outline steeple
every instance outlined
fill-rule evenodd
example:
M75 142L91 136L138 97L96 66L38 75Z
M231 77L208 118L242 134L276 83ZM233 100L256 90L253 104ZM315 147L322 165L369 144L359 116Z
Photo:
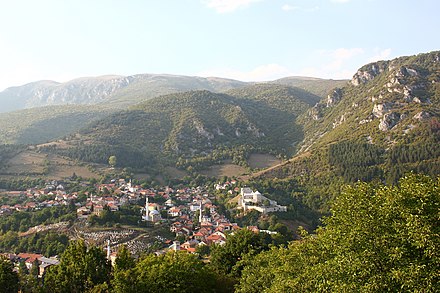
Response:
M202 201L200 201L199 217L199 222L201 225L202 221Z

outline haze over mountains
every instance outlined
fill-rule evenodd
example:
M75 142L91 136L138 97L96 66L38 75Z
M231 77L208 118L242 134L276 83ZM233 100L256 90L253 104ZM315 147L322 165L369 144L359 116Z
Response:
M132 76L105 76L85 78L80 78L64 83L60 83L52 81L39 81L16 87L11 87L0 93L0 119L1 123L0 132L0 143L20 143L25 144L40 143L64 136L86 125L90 122L103 117L111 113L162 95L193 90L206 90L212 92L223 92L229 90L248 86L253 84L229 79L212 77L208 78L158 74L140 74ZM275 83L298 87L303 89L302 94L308 96L314 94L322 97L333 87L346 83L346 80L327 80L312 78L292 77L274 81Z
M110 107L118 107L139 102L145 99L174 92L179 92L191 90L208 90L216 92L238 87L245 85L245 83L239 81L217 78L206 78L171 75L147 74L140 74L131 76L106 76L78 78L64 83L60 83L53 81L39 81L16 87L9 88L0 93L0 101L2 101L2 106L0 112L5 112L27 108L39 107L53 105L78 104L94 104L105 103Z

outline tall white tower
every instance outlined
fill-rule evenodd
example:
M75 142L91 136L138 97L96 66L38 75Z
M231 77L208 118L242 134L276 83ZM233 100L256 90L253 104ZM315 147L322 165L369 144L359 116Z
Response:
M199 217L199 224L203 223L202 222L202 201L200 201Z
M148 196L146 196L145 211L145 220L148 221L149 221L149 205Z
M111 251L110 245L110 241L108 238L107 243L107 259L111 260L110 259Z

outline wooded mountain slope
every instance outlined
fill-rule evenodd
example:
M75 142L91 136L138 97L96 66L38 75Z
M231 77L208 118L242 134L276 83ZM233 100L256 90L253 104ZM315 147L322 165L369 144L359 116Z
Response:
M69 142L73 147L67 154L81 159L105 163L111 153L121 157L120 165L136 167L167 161L173 165L177 162L181 165L189 166L191 160L201 160L214 161L232 156L224 154L241 146L242 151L257 150L292 156L296 151L296 145L303 140L302 127L295 122L297 116L306 111L318 100L316 96L299 89L278 85L255 85L239 91L226 94L218 94L207 91L195 91L173 94L153 99L122 112L116 113L96 122L92 126L81 131L80 136L71 137Z
M299 118L298 123L304 126L305 137L298 157L278 168L274 168L262 176L281 177L304 174L322 174L322 172L329 172L343 176L347 181L366 180L381 178L393 183L404 173L410 170L432 174L439 174L440 156L438 145L440 138L440 51L408 57L402 57L389 61L382 61L365 65L358 70L349 84L341 88L337 88L328 96Z

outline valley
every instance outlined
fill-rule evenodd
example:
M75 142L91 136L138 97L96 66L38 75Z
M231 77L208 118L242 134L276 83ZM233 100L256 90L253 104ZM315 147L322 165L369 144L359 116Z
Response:
M276 292L285 285L278 275L278 267L306 274L301 278L289 274L285 277L315 290L312 274L338 276L332 265L341 257L347 263L343 269L352 267L344 250L350 251L362 264L355 268L367 272L375 271L362 260L382 261L391 271L395 262L374 253L392 254L395 249L407 249L405 256L396 256L400 270L405 271L406 258L425 266L422 259L411 256L415 246L424 253L437 249L434 223L438 213L438 185L435 181L440 172L440 52L433 52L371 63L361 67L350 80L329 80L301 77L288 77L268 82L248 83L228 79L146 74L131 76L111 76L77 79L63 84L46 81L8 89L0 94L0 101L18 100L14 107L0 114L0 251L17 253L14 258L17 267L22 257L31 255L40 261L39 265L54 266L47 276L49 284L56 284L54 274L69 262L69 253L86 256L96 249L96 258L106 266L124 256L132 265L126 270L136 275L145 261L160 262L174 253L212 276L212 281L225 285L228 292L252 286L254 276ZM115 287L124 285L129 278L116 268L116 274L102 273ZM397 243L395 247L372 247L369 236L377 243ZM267 269L274 277L268 282L258 268ZM302 259L301 267L294 266L292 260L279 261L286 258ZM424 217L422 222L413 223L411 219L420 213ZM420 244L414 235L420 232L427 240ZM323 267L326 272L314 273L315 263ZM345 237L346 233L352 234L355 244ZM360 251L355 247L358 243L364 246Z

